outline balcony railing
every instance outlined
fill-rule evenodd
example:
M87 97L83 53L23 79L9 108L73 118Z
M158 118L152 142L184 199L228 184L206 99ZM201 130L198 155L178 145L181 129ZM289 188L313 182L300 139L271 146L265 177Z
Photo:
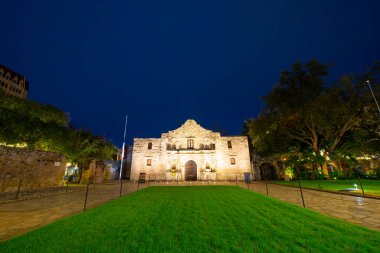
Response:
M211 150L215 150L215 146L210 146L212 147L208 146L207 148L207 146L195 148L192 147L180 148L173 147L167 146L166 150L169 151L182 151L191 150L196 151Z

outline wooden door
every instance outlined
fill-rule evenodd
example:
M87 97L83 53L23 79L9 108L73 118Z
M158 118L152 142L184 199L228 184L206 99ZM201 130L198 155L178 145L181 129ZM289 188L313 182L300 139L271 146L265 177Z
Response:
M188 181L193 181L197 180L197 165L194 161L190 160L185 164L185 180Z

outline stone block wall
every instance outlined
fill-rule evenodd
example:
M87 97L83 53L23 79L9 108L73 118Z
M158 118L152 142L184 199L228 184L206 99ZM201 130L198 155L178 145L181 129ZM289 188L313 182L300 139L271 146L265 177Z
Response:
M22 179L21 190L30 189L34 189L58 186L62 185L67 162L66 157L55 153L29 150L24 148L16 148L0 146L0 192L12 191L16 191L21 178Z

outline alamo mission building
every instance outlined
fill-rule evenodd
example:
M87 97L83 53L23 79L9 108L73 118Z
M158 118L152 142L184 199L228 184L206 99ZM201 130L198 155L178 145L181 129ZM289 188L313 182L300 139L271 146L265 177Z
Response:
M146 177L152 180L232 180L238 177L240 178L245 172L250 172L250 160L247 136L221 136L220 132L215 132L205 129L198 124L195 120L189 119L180 128L161 134L161 138L134 138L132 155L131 176L131 180L138 180L141 173L145 173Z

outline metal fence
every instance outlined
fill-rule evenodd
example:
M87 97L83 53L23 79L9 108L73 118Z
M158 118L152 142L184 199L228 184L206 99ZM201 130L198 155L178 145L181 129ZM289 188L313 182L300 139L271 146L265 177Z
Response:
M11 223L17 216L26 224L28 218L33 217L34 223L31 223L30 229L44 225L57 219L83 211L124 195L146 188L154 186L169 186L173 187L226 185L239 186L251 191L325 213L339 218L341 214L347 220L360 224L380 229L380 220L376 219L380 206L380 200L363 197L332 193L317 189L312 190L303 188L302 181L294 181L294 185L286 186L275 184L269 181L245 181L244 174L230 174L222 180L210 180L206 177L196 181L184 181L179 176L177 180L168 180L163 173L148 176L144 182L136 181L111 181L100 183L76 184L66 184L62 186L35 190L23 190L22 181L16 192L0 192L0 218L2 226L0 226L0 240L7 239L22 232L15 230ZM365 218L359 219L362 211ZM41 223L36 223L37 216ZM29 228L24 224L23 229ZM26 212L31 215L25 216ZM369 225L367 221L371 221Z

